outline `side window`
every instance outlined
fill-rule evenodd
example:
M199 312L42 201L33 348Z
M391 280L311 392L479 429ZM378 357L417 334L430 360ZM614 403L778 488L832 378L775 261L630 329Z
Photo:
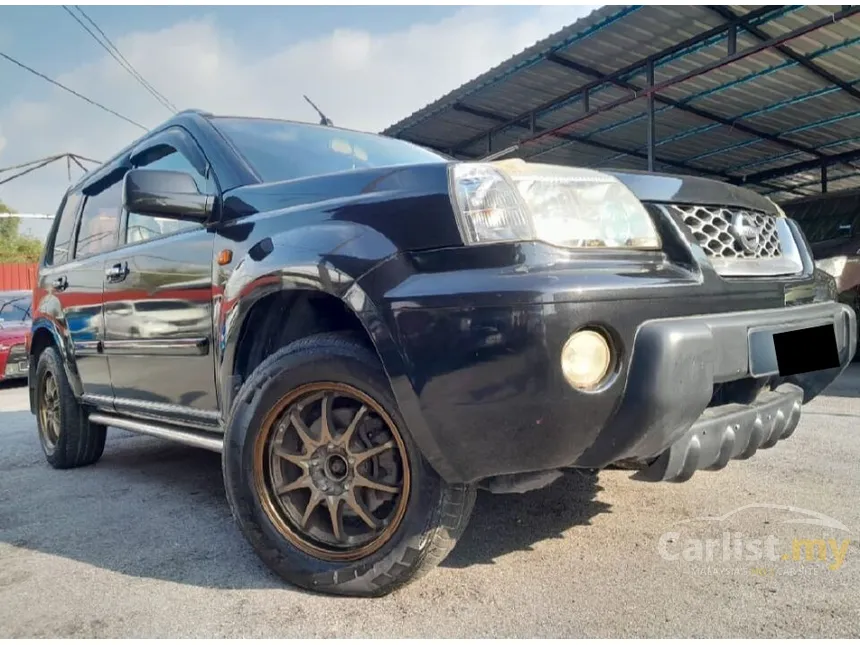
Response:
M126 229L126 238L124 243L132 244L194 228L202 228L202 225L196 222L184 221L129 212ZM190 174L194 179L199 191L203 193L210 192L212 185L209 179L201 174L189 160L178 150L161 148L161 153L157 158L140 163L138 167L149 169L181 171Z
M76 258L86 257L113 249L116 245L122 207L122 181L116 181L96 195L88 196L84 205L78 234L75 254Z
M78 207L82 196L78 193L70 193L67 197L60 213L56 231L54 235L52 248L46 256L48 265L60 265L70 261L72 254L71 246Z

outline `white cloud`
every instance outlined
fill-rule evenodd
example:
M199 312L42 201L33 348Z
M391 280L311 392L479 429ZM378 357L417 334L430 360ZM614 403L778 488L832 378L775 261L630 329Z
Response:
M130 33L114 41L139 72L179 108L197 107L218 113L277 117L313 121L317 118L301 96L307 93L337 125L373 131L383 129L592 10L591 6L537 7L530 19L513 21L508 14L490 7L469 7L446 19L380 35L341 28L324 37L285 45L282 50L255 57L229 32L204 19L179 23L156 31ZM143 132L139 129L56 88L44 102L15 96L12 84L11 100L0 104L0 124L5 142L0 137L0 168L65 151L104 160ZM150 128L167 118L168 113L106 54L101 60L80 66L58 77L58 81ZM68 183L67 168L54 166L0 186L0 199L20 211L53 212ZM72 170L73 179L81 172Z

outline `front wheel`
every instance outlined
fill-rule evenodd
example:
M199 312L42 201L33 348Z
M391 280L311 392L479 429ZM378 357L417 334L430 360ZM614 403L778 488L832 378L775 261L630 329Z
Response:
M49 347L40 354L35 374L35 394L37 425L41 445L47 461L53 467L59 469L75 468L92 464L99 460L103 453L106 439L106 426L90 423L85 409L76 399L67 378L60 356L54 347Z
M407 431L378 360L364 346L340 334L324 334L297 341L273 355L257 368L238 394L228 424L223 458L226 490L235 518L258 555L285 580L304 588L345 595L382 596L429 571L446 556L465 527L474 502L474 487L447 485L424 460Z

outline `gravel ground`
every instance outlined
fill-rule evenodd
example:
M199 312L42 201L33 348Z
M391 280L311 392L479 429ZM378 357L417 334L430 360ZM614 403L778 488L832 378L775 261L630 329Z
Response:
M649 484L632 481L628 472L571 473L544 490L513 496L480 495L468 530L448 559L426 578L381 600L325 598L286 587L260 564L231 521L221 479L219 456L112 429L103 459L92 468L55 472L44 463L23 386L0 387L0 637L504 637L657 637L860 636L860 446L860 369L852 367L829 392L806 407L804 419L791 439L719 472L700 472L687 484ZM704 538L719 540L725 532L743 552L753 540L780 540L777 555L790 551L792 537L831 539L841 559L828 550L825 561L741 560L718 542L711 543L713 560L705 560ZM810 511L827 516L830 526L784 522L811 518ZM722 520L681 522L704 516L722 516L741 509Z

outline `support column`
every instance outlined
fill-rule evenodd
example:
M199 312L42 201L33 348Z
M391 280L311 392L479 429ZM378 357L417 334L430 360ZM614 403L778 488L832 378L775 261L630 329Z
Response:
M648 171L654 171L654 163L656 140L655 115L655 103L653 91L648 93L647 100L647 149ZM647 66L647 85L649 90L653 89L654 81L654 64L652 59Z

